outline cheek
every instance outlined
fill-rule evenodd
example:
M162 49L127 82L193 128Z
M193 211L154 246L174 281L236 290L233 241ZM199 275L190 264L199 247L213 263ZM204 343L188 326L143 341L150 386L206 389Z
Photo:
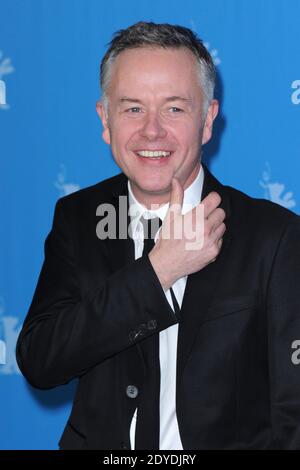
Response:
M177 126L177 128L173 130L173 134L176 138L177 141L182 149L182 150L189 151L189 149L194 149L198 147L201 142L202 134L200 128L192 124L194 123L188 123L185 125Z
M118 122L113 128L112 133L112 146L115 146L116 148L124 150L129 144L130 146L130 142L134 137L137 131L137 127L134 123L130 123L122 121Z
M117 127L114 127L111 133L111 150L113 155L116 162L120 166L124 169L130 166L133 162L132 156L129 151L132 137L133 134L132 129L129 129L128 126L123 126L121 125Z

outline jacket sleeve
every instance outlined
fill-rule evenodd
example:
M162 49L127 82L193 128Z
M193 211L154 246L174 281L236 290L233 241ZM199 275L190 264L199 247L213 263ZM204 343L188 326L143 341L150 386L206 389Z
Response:
M89 369L152 334L157 333L178 321L165 296L164 292L148 257L144 256L109 275L97 288L89 291L81 298L71 231L64 216L63 198L56 205L52 229L45 242L45 257L34 296L17 343L16 354L20 369L30 383L37 388L50 388L67 382L86 373Z
M272 439L271 447L277 449L300 449L300 364L295 363L293 354L295 351L293 347L295 341L300 340L300 217L295 217L292 222L288 224L281 237L273 263L268 290L269 348L270 385L271 401Z

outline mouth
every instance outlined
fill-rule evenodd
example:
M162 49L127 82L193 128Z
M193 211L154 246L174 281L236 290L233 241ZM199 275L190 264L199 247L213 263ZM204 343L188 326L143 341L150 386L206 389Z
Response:
M142 160L151 162L158 161L167 161L173 152L174 151L162 150L137 150L139 151L134 151L135 155L141 159Z

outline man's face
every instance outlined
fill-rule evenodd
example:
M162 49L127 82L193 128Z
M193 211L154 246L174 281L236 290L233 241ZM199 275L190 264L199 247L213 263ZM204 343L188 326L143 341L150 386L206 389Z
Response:
M116 58L112 68L112 74L108 93L108 120L106 117L101 103L97 102L97 110L104 126L103 135L105 142L111 145L115 161L130 180L136 197L144 204L155 203L163 203L169 201L172 177L176 176L184 188L190 185L196 176L200 165L200 147L211 138L212 124L218 110L218 103L214 99L209 108L205 122L203 122L203 94L200 86L196 59L192 52L185 48L176 49L146 48L127 49ZM148 152L165 152L158 158L149 158L162 154Z

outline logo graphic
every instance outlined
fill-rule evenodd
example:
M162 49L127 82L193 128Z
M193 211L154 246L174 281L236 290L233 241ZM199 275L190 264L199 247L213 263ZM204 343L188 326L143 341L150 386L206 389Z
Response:
M299 105L300 103L300 80L296 80L292 82L291 88L296 90L291 94L291 100L294 105Z
M271 182L271 170L270 166L268 162L266 162L266 169L262 175L262 180L260 181L260 185L265 191L264 197L269 200L278 204L286 208L291 209L296 206L296 202L291 191L285 192L285 185L281 183L277 182Z
M216 66L218 66L221 62L221 60L218 55L218 50L214 48L212 50L210 47L210 43L208 42L204 42L204 45L209 52L212 58L215 65Z
M4 81L0 80L0 106L6 105L6 86Z
M0 298L0 364L0 374L7 375L17 374L21 374L18 366L16 360L15 351L17 339L19 335L21 329L20 320L16 317L8 316L4 316L5 307L4 306L4 299Z
M57 176L57 180L54 183L55 187L60 191L60 196L63 196L68 195L79 190L80 186L77 184L71 183L67 183L66 180L66 169L64 164L60 164L60 171Z
M210 47L210 43L208 42L203 42L204 45L209 52L212 58L215 65L216 66L217 66L221 63L221 59L218 56L218 50L214 48L212 50ZM191 27L194 32L197 32L197 29L195 21L192 19L191 18L190 23Z
M5 340L0 340L0 365L6 364L6 345L4 341Z
M0 109L4 109L5 110L9 109L9 106L6 101L6 85L2 78L4 75L8 75L14 71L14 67L11 64L11 59L9 58L3 58L3 53L4 52L0 51Z
M159 227L158 218L146 213L141 217L139 206L136 204L131 204L129 208L128 213L131 219L129 226L127 226L127 196L119 196L119 207L117 212L115 205L108 203L99 204L96 210L96 216L102 217L96 226L96 235L100 240L109 239L125 239L129 238L142 240L152 238L159 233L162 239L170 239L172 235L176 239L185 239L185 250L198 250L202 248L204 243L204 224L205 218L203 205L199 205L194 213L194 217L181 217L193 209L193 204L185 203L182 209L180 204L173 203L167 210L175 215L181 213L178 222L173 226L172 222L174 218L173 216L166 217L160 230ZM151 204L149 209L153 211L158 210L158 204ZM148 227L145 219L149 219L150 227Z

